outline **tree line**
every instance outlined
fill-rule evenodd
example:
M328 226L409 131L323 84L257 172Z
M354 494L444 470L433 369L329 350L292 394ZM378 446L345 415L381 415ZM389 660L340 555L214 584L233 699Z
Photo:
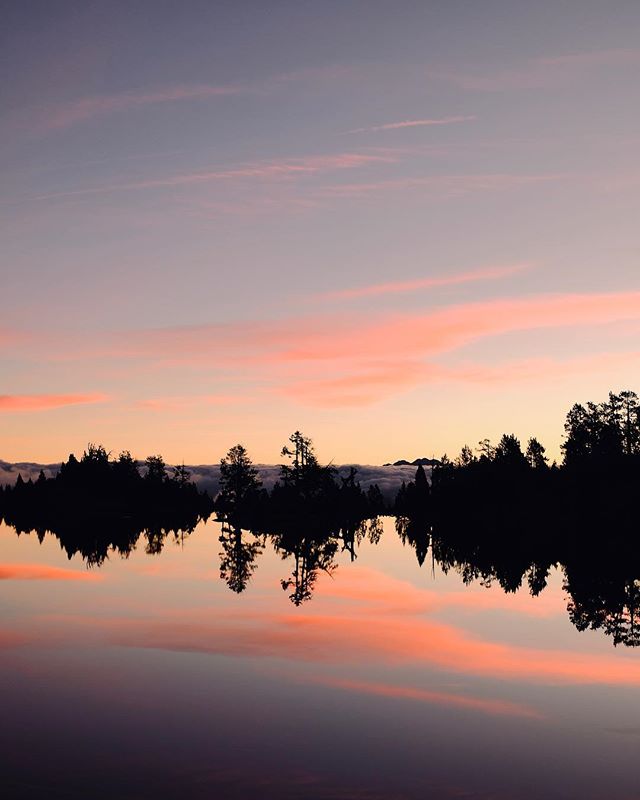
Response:
M221 524L220 576L234 593L244 591L268 542L293 568L280 584L296 606L310 599L319 573L333 574L340 552L355 560L361 542L378 543L382 531L380 515L394 515L397 533L422 565L429 556L445 570L456 570L465 582L498 583L504 591L513 592L525 584L534 596L543 590L553 566L562 568L569 600L568 613L578 629L601 628L617 643L640 645L640 632L636 621L640 607L640 541L638 537L638 507L640 480L640 404L634 392L610 393L606 402L572 406L566 417L561 463L549 463L544 446L533 437L523 446L514 434L505 434L495 445L485 438L473 449L466 445L453 461L444 455L429 475L420 465L413 480L401 485L394 500L388 504L375 483L365 492L359 484L355 467L344 477L333 466L319 464L311 440L296 430L283 448L278 482L268 492L244 445L234 445L220 461L220 490L215 500L197 489L184 466L170 468L156 455L139 464L126 452L113 460L103 447L90 445L79 460L71 456L54 479L41 475L35 482L19 480L0 494L0 513L18 532L36 530L41 538L50 529L70 555L79 551L89 564L100 564L112 550L126 556L143 536L147 553L160 553L167 537L180 538L213 512Z

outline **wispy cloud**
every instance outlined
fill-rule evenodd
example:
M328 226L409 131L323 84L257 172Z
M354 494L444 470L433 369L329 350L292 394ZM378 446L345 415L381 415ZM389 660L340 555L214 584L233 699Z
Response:
M614 68L640 64L640 50L628 49L613 49L609 50L587 51L530 59L519 66L490 72L475 71L461 72L433 71L432 77L438 77L468 90L484 92L553 88L570 84L585 74L595 69Z
M538 63L556 66L574 66L581 67L604 66L619 66L629 64L640 64L640 50L628 48L617 48L617 49L582 51L547 57L541 57L535 60Z
M370 358L373 352L379 360L402 354L406 357L427 356L448 352L478 339L516 331L608 323L640 317L640 291L596 294L565 294L543 295L521 298L509 298L455 305L420 314L400 314L384 316L364 324L362 319L354 320L349 337L344 336L344 331L326 330L299 336L295 345L278 351L275 356L283 361L336 360Z
M33 411L44 410L73 405L98 403L105 402L109 399L107 395L96 393L91 394L70 394L66 395L52 394L24 395L0 395L0 412Z
M327 198L354 198L381 195L390 192L398 192L411 190L429 192L438 197L458 197L481 191L495 191L508 190L520 187L542 185L568 177L564 174L558 173L524 174L510 173L478 173L476 174L447 174L397 178L368 182L345 184L335 184L322 187L315 191L316 196Z
M186 367L206 368L207 375L242 379L242 388L236 393L249 395L257 389L269 396L285 396L305 405L321 407L360 406L374 403L424 383L513 383L543 376L556 377L593 370L604 373L635 364L636 353L616 352L597 356L557 358L554 353L542 354L535 359L514 359L514 352L498 363L459 362L458 352L476 342L521 331L568 330L588 326L617 326L626 321L640 321L640 291L611 293L534 295L465 303L402 313L385 310L345 313L324 313L273 320L136 331L130 331L106 340L71 343L67 340L50 343L51 357L77 360L116 359L127 370L145 364L175 369ZM156 408L188 402L183 398L156 399ZM29 404L5 399L5 406L21 407Z
M154 411L164 412L165 411L179 411L187 409L192 409L196 407L219 406L232 406L245 403L249 400L246 395L212 395L205 395L179 396L151 398L143 400L138 403L138 407Z
M440 118L405 120L354 129L346 131L345 134L352 134L369 133L385 131L408 128L438 126L446 125L476 120L478 118L474 115L468 115L464 116L452 116Z
M558 359L547 357L504 361L498 364L464 363L452 366L437 363L403 360L399 353L397 362L375 367L366 363L355 363L336 377L321 379L291 379L282 381L277 392L304 405L320 408L364 407L378 403L387 398L424 384L457 384L469 386L509 386L562 380L578 375L593 375L619 372L623 370L636 372L640 367L640 352L610 352L589 356Z
M345 152L336 154L302 157L295 157L241 164L230 168L176 174L161 178L150 180L97 186L37 196L34 200L45 200L66 197L86 195L103 194L120 191L140 190L156 188L190 186L220 181L227 182L237 180L279 180L310 176L334 171L355 169L374 164L393 163L396 159L390 154L359 152Z
M41 124L45 130L61 130L95 118L157 104L222 97L246 93L248 89L238 86L216 86L200 84L198 85L183 85L164 87L152 90L132 90L119 93L89 96L72 101L44 113Z
M455 274L429 277L403 281L396 281L348 289L339 290L319 295L320 299L338 300L403 293L417 290L462 284L479 281L497 279L515 274L523 271L529 265L523 264L489 267Z
M535 382L557 380L574 375L601 373L618 369L637 371L640 366L640 350L630 352L608 352L562 359L547 357L541 357L517 360L509 360L496 365L474 364L463 364L443 371L441 378L469 384L511 384L531 381Z
M345 407L365 407L425 382L441 379L446 373L440 366L401 358L395 361L379 364L364 362L350 364L348 368L334 367L332 377L284 379L280 385L278 392L304 405L326 408Z

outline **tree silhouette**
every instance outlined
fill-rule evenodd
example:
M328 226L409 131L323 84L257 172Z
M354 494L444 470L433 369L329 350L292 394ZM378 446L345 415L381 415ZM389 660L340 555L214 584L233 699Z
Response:
M244 446L237 444L229 450L227 454L220 460L220 490L222 502L232 507L236 507L257 493L262 485L258 476L258 472L253 465Z
M239 527L223 522L219 539L222 545L223 551L220 555L220 576L234 593L240 593L244 591L256 567L256 560L258 556L264 549L264 545L255 537L250 541L243 541L243 532Z

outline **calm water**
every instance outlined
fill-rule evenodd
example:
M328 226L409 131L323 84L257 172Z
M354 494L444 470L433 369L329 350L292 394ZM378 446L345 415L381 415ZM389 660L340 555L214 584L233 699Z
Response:
M429 559L419 568L414 551L403 545L388 519L378 545L363 540L352 563L350 552L337 553L337 570L317 575L312 599L297 607L291 601L294 558L256 547L256 568L245 591L236 595L220 577L220 524L210 521L182 540L169 539L160 554L146 555L143 539L126 560L114 553L101 568L88 570L78 555L68 560L53 536L20 535L0 525L0 591L2 615L0 634L2 796L14 798L324 798L334 800L397 798L600 798L610 800L640 798L640 652L616 647L601 632L577 632L567 617L561 574L555 572L540 597L465 584L455 572L444 575Z

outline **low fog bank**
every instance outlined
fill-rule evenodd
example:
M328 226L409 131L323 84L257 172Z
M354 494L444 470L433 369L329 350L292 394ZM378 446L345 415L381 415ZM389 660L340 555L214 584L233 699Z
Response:
M0 460L0 485L14 484L19 473L26 482L31 478L34 482L38 477L39 473L42 470L47 478L53 477L58 473L61 463L47 464L41 464L30 462L23 462L11 463Z
M365 491L373 484L377 483L385 498L392 499L403 481L409 481L415 476L416 466L384 466L348 464L336 466L339 476L344 477L349 475L351 467L357 470L356 479ZM219 465L214 465L188 466L193 481L203 490L207 490L213 497L217 493L219 484ZM268 465L256 464L256 468L265 487L270 490L279 477L280 469L279 465Z
M347 476L352 465L357 471L356 479L365 491L373 484L377 483L386 499L393 499L402 482L411 480L415 475L416 467L412 465L386 466L347 464L336 467L340 476ZM59 470L61 464L39 464L31 462L10 463L0 460L0 485L14 484L19 473L25 481L36 480L42 468L47 478L55 476ZM192 479L200 490L207 490L211 496L217 495L219 484L219 465L185 465L191 474ZM256 465L265 488L270 489L279 477L279 465ZM431 469L426 468L428 475Z

